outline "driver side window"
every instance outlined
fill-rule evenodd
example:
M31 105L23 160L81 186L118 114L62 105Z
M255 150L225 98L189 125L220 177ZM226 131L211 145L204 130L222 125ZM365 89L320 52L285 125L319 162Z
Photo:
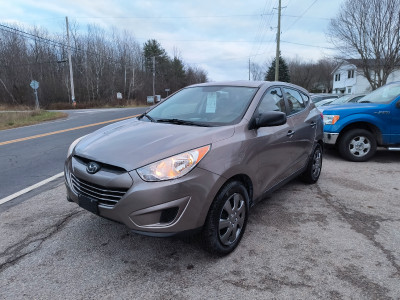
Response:
M280 88L272 88L268 90L267 90L260 102L259 106L257 109L257 113L263 113L272 111L276 111L285 112L286 114L285 104L282 93Z

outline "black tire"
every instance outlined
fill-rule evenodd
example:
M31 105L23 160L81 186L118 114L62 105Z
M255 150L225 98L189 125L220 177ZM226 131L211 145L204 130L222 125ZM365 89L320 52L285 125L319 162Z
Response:
M323 153L321 145L317 144L311 156L310 157L308 162L306 171L300 175L300 179L305 182L311 184L313 184L317 182L320 176L322 168L322 165Z
M233 251L239 243L244 233L247 224L249 205L249 198L247 190L241 182L237 181L231 181L222 188L217 195L212 203L202 231L202 243L206 250L214 254L222 255L226 255Z
M373 134L367 130L361 129L354 129L347 132L343 135L339 141L338 150L342 157L350 161L359 162L367 161L375 154L377 147L377 143L375 138Z

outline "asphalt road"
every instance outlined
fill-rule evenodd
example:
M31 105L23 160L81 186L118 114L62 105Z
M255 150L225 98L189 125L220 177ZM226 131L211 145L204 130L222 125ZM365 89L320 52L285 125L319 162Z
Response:
M353 163L342 160L335 152L329 151L325 156L321 178L316 185L307 185L295 180L276 192L252 209L245 235L239 247L227 257L219 258L211 256L202 250L197 240L158 239L131 234L125 226L98 217L65 200L65 189L63 184L50 187L47 191L0 212L0 299L399 299L400 295L400 166L400 152L381 151L368 163Z
M55 134L38 138L7 144L0 145L0 199L6 197L63 171L63 165L69 145L77 138L111 123L108 123ZM121 109L102 109L74 110L64 111L68 114L68 118L20 128L0 131L0 143L47 133L60 131L77 127L84 126L135 115L144 112L146 108L125 108Z

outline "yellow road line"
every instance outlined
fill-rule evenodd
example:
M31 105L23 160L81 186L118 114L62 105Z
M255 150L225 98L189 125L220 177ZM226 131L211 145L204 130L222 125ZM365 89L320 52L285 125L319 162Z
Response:
M105 121L97 123L90 124L72 128L46 133L17 139L12 140L3 142L0 142L0 146L19 142L38 138L44 137L61 133L66 132L72 131L84 128L100 125L119 121L131 118L138 116L139 115L132 115L134 116L125 117L112 120Z

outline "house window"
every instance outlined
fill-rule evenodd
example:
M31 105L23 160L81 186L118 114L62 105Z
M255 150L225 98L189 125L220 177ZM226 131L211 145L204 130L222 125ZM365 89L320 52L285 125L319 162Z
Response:
M335 81L340 81L340 72L339 74L335 74Z
M348 89L347 93L350 94L351 94L351 90L353 89L349 88Z
M348 73L348 78L354 78L354 70L349 70Z

